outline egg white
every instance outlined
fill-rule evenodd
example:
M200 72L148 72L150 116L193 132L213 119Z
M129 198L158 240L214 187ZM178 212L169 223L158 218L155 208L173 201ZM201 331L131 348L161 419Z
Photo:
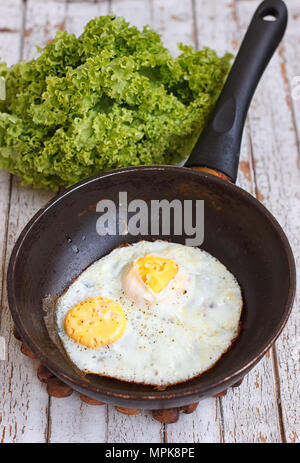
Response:
M161 241L150 242L142 241L127 247L118 248L94 263L79 276L62 296L58 298L56 308L56 318L59 336L71 361L82 371L112 377L126 381L163 386L185 381L202 373L214 365L228 349L239 332L239 325L243 302L240 287L234 276L215 258L203 250L178 244ZM97 296L107 297L119 303L126 314L127 326L124 335L114 343L97 349L92 349L82 346L67 336L64 329L64 319L69 310L78 303L88 298ZM159 300L154 303L136 304L126 293L123 287L124 276L131 263L138 258L148 254L156 255L174 260L186 275L186 293L171 300Z

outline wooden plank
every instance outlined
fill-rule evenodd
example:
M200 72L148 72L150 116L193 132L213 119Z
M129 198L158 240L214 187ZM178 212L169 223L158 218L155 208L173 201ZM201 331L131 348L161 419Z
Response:
M222 413L222 434L225 442L244 442L259 441L264 438L269 441L280 440L280 436L276 403L273 399L273 388L272 363L270 358L264 358L255 369L251 371L240 388L228 391L227 396L220 399L220 406ZM209 46L217 50L220 55L228 51L234 54L237 52L241 38L234 3L228 0L222 0L222 7L219 2L204 1L196 2L196 14L199 46ZM252 194L256 194L256 189L251 150L251 141L249 137L249 126L246 124L242 144L240 162L240 167L237 184ZM265 378L261 383L262 391L255 387L258 378ZM249 22L251 14L244 21Z
M31 370L31 361L19 353L19 344L11 335L11 321L7 306L4 275L6 274L7 260L11 247L6 251L6 232L8 216L10 195L10 175L6 172L1 170L0 181L0 193L1 197L0 210L0 218L2 226L0 232L1 268L1 310L0 317L1 335L5 338L7 353L6 360L0 362L2 378L7 379L0 382L0 438L2 442L30 442L36 434L31 432L30 427L36 422L38 426L45 422L45 410L40 405L39 395L41 390L34 380L32 387L37 399L29 404L30 395L26 386ZM10 65L15 63L21 58L21 40L23 20L23 5L21 0L8 0L0 5L0 49L1 57ZM12 232L10 228L8 236L10 241ZM43 440L43 436L39 435L38 439ZM26 423L32 423L27 429Z
M208 23L207 18L214 14L215 22L213 27L218 28L220 23L224 20L220 13L223 12L223 8L216 8L216 2L196 1L196 18L193 17L193 13L192 2L160 2L156 0L152 3L153 13L153 26L162 34L165 45L171 50L173 54L176 54L176 43L180 42L192 44L201 43L201 47L205 43L219 50L224 38L223 36L217 36L218 42L215 40L216 36L212 31L211 27L205 27ZM222 425L219 400L212 398L208 398L200 403L196 412L191 415L186 415L182 414L179 421L173 425L166 426L166 438L168 442L222 442ZM195 35L196 25L198 33Z
M141 1L137 0L112 0L111 5L111 12L118 16L122 16L133 25L137 26L141 31L144 26L151 23L151 7L150 0L145 0Z
M1 442L8 442L13 436L18 423L14 421L14 427L7 421L7 417L10 413L10 409L6 405L9 392L9 382L11 367L9 359L11 352L9 348L10 333L3 321L3 312L4 298L3 289L5 292L6 252L7 226L10 198L10 181L11 177L5 170L0 170L0 193L1 197L0 208L0 222L2 225L0 229L0 257L1 261L0 276L0 296L1 300L0 317L0 336L3 337L5 345L5 352L0 362L1 374L3 378L7 375L8 380L5 384L3 380L0 384L0 436ZM17 3L10 0L8 2L0 4L0 52L1 60L6 61L8 65L12 65L20 59L21 49L21 39L23 16L23 10L21 2L19 0L17 12L14 8Z
M163 42L167 46L175 57L179 53L176 44L180 42L190 44L195 46L200 36L210 42L210 31L204 30L198 26L199 34L195 35L196 26L195 21L199 17L194 18L194 14L192 1L182 2L174 2L171 0L163 3L157 0L152 0L152 12L153 20L152 25L156 30L162 34ZM179 421L174 424L166 426L165 435L166 442L220 442L222 439L222 426L219 405L219 400L212 398L208 398L201 402L196 411L190 415L181 414ZM212 2L207 3L202 1L195 4L201 9L201 14L206 17Z
M28 0L27 5L24 38L24 52L23 57L26 61L35 58L38 54L36 47L39 46L45 46L49 40L54 39L55 31L64 29L67 4L66 2L61 2L49 1L45 2L41 0Z
M291 95L290 102L293 115L294 123L296 127L296 135L299 143L300 137L300 64L298 52L300 44L300 2L296 0L288 0L289 16L289 22L282 48L282 71L285 79L285 83L288 88L287 90Z
M165 0L162 2L159 0L152 0L152 13L153 17L152 24L155 30L162 34L163 42L165 45L171 52L173 56L177 56L179 53L177 44L181 42L190 45L195 44L193 11L192 4L192 0L187 0L183 2L175 2L172 0Z
M165 437L166 442L171 443L219 443L223 442L222 429L222 419L219 399L209 398L205 398L199 402L199 404L196 410L193 414L187 414L181 413L178 423L166 426Z
M288 5L290 12L289 19L289 23L281 51L281 67L282 75L285 85L286 101L291 110L291 115L295 128L295 135L298 148L298 158L297 163L298 169L295 169L294 175L296 184L291 183L291 189L298 187L297 191L293 191L291 201L292 201L294 210L293 215L289 219L288 237L290 238L296 261L297 270L300 268L300 234L299 213L300 209L299 200L299 184L300 158L299 154L300 132L300 66L299 57L297 53L300 43L300 3L296 0L289 0ZM284 331L282 336L277 343L277 350L278 368L280 379L280 387L283 419L285 427L286 441L292 443L300 441L300 420L298 408L300 387L299 380L300 376L299 367L300 349L299 351L300 340L299 325L300 295L299 280L298 278L297 293L292 315L287 327ZM294 152L294 161L297 156ZM298 90L295 92L297 84Z
M66 20L66 30L71 33L74 33L77 37L82 33L85 25L92 19L98 16L104 15L108 14L109 10L109 1L103 0L99 3L90 3L79 1L81 2L71 3L68 4Z
M114 407L108 407L108 413L107 442L114 443L158 443L163 442L163 438L164 426L153 419L150 411L142 411L141 414L130 416L122 414L114 409Z
M6 62L9 67L20 59L21 53L21 39L23 23L23 5L21 0L16 1L12 0L8 0L5 4L1 3L0 6L0 60ZM4 170L0 170L0 195L1 199L0 206L0 221L1 225L0 230L0 285L0 299L2 302L2 288L4 285L5 263L6 245L6 239L8 215L10 199L10 187L11 177L9 173ZM0 335L6 337L6 331L5 326L0 330Z
M51 398L50 403L50 423L48 435L48 442L53 443L97 443L104 442L106 438L106 425L107 407L104 405L99 406L89 405L81 401L78 393L74 391L70 397L61 399Z
M295 57L290 50L291 46L296 48L299 32L296 27L300 7L295 8L296 2L289 1L288 4L290 8L290 25L285 39L277 54L272 60L255 97L250 116L250 124L257 183L257 187L264 198L264 203L274 215L282 226L288 236L298 264L300 260L300 244L299 240L300 230L300 195L299 140L295 131L295 114L292 109L290 92L291 84L290 79L292 72L292 61ZM299 288L298 285L298 296L295 302L292 314L287 325L279 339L273 352L274 358L277 399L279 403L279 408L283 438L290 442L299 442L300 431L298 406L299 402ZM238 14L244 28L243 19L253 7L250 1L238 4ZM289 64L290 76L286 73L285 50Z
M107 424L107 442L123 442L134 443L145 442L158 443L163 441L164 427L152 418L150 411L142 411L141 415L131 416L123 415L115 410L114 407L108 407ZM151 6L149 1L129 0L112 0L111 5L111 12L118 16L122 16L133 25L141 29L147 24L151 25Z
M48 441L52 443L61 443L65 442L70 443L82 443L89 442L91 443L104 442L107 434L107 406L93 406L82 402L75 391L68 399L62 399L51 398L50 411L50 427L48 435ZM77 36L81 34L86 23L93 18L98 16L107 14L109 5L108 1L102 1L98 3L77 2L68 4L65 19L65 28L68 32L73 33Z
M0 55L1 61L5 61L9 66L16 63L20 58L20 53L21 37L23 22L23 5L22 0L6 0L5 2L1 2L0 9L1 14L0 17Z
M224 425L224 438L225 442L280 442L281 440L279 411L278 413L274 373L273 370L272 359L268 353L261 361L247 376L242 384L238 389L230 390L225 398L222 398L222 406ZM243 139L243 143L238 184L257 196L260 201L263 197L256 184L256 174L252 154L252 143L249 123L247 123L246 130ZM252 15L256 7L255 3L251 2L250 8L245 16L242 31L239 26L236 28L235 35L231 40L232 48L237 48L249 23ZM229 4L234 20L240 25L236 9L233 4ZM243 158L243 149L246 149L248 153L248 159ZM252 179L252 185L245 185L245 181Z
M23 7L22 0L7 0L7 2L0 4L0 61L6 62L8 66L14 64L20 59L21 53L21 39L23 24ZM2 225L0 228L0 260L1 264L0 271L0 282L2 283L4 277L5 256L6 248L6 239L8 212L10 199L10 185L11 177L9 173L4 170L0 170L0 195L1 199L0 208L0 222ZM0 286L0 299L2 296L2 284Z
M10 335L8 342L8 349L9 355L5 375L9 380L4 384L5 388L2 395L4 401L3 412L3 422L8 430L5 436L5 442L45 442L47 434L48 420L48 395L44 386L36 379L36 362L24 357L20 352L20 344ZM48 1L47 3L28 0L25 18L25 30L23 46L23 58L30 59L36 55L35 48L36 44L43 45L53 37L55 31L63 21L65 12L65 5L55 4L55 8ZM50 199L53 194L47 191L40 191L21 187L18 179L13 178L8 230L6 268L8 263L8 258L15 242L20 232L35 212ZM5 297L3 305L1 324L9 333L12 324L7 302Z
M1 396L2 419L5 435L3 434L4 442L44 442L47 430L48 412L48 394L36 377L37 363L20 353L20 342L16 341L12 333L12 323L5 292L1 315L1 326L7 337L8 360L2 365L2 375L7 380L0 385L2 391ZM31 189L20 187L19 183L15 178L13 184L9 217L7 248L5 271L7 270L8 260L17 237L34 212L48 199L49 195L44 192L32 191Z

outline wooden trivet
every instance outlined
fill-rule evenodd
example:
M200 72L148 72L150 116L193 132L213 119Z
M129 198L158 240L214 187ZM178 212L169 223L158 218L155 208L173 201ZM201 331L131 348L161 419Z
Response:
M68 397L73 393L73 389L68 385L63 382L49 371L41 362L37 370L37 376L39 380L47 385L47 391L50 396L60 398ZM154 419L162 423L167 424L174 423L178 421L180 413L190 414L194 412L200 402L197 402L192 404L180 407L172 408L168 409L152 410L152 415ZM15 338L22 342L21 347L21 352L28 357L33 359L37 357L30 351L27 345L23 342L15 327L13 331ZM136 415L140 413L140 409L127 408L118 406L114 408L119 412L128 415ZM90 405L105 405L105 403L91 398L83 394L79 394L81 400ZM212 396L215 397L222 397L227 394L227 390ZM237 387L242 383L243 378L230 387Z

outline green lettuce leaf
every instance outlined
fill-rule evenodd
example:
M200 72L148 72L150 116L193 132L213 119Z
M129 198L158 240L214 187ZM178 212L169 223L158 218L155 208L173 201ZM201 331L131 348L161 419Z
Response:
M0 101L0 167L22 178L22 184L57 190L93 175L115 168L137 165L154 164L172 164L180 161L189 155L213 108L222 88L230 67L231 55L227 54L220 59L213 50L206 48L196 52L193 47L179 45L180 55L174 59L163 45L159 34L147 27L140 31L135 27L131 27L122 17L115 18L109 15L94 19L88 23L82 35L78 38L66 32L58 31L53 41L47 44L37 59L27 62L22 61L8 69L4 63L0 63L0 76L6 80L6 101Z

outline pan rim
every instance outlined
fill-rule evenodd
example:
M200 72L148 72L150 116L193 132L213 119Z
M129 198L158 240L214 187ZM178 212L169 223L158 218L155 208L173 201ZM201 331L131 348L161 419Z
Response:
M157 391L124 393L110 390L109 386L92 385L86 380L75 374L71 375L65 372L46 356L37 344L31 338L22 322L21 309L17 308L16 295L16 287L14 279L15 269L20 251L26 238L34 226L49 209L74 191L107 177L139 170L151 170L156 172L169 171L183 171L199 178L208 178L214 183L224 185L225 181L208 173L195 170L190 168L164 165L136 166L117 169L93 176L73 185L57 195L53 198L33 216L23 229L15 244L10 257L7 274L7 288L9 308L16 327L24 341L40 361L59 378L73 386L75 390L81 388L88 392L123 401L139 402L144 401L146 405L151 406L154 402L167 402L172 399L178 402L182 399L209 396L209 391L215 392L224 390L236 382L243 376L261 359L274 343L281 333L285 326L292 310L296 287L296 267L292 249L285 233L278 222L265 206L249 193L233 183L227 182L225 187L237 191L251 202L264 215L279 236L286 254L289 267L289 289L280 321L277 328L273 334L267 337L265 344L258 354L253 355L249 361L239 369L211 384L206 386L194 385L189 389L184 391ZM186 387L188 383L181 383Z

